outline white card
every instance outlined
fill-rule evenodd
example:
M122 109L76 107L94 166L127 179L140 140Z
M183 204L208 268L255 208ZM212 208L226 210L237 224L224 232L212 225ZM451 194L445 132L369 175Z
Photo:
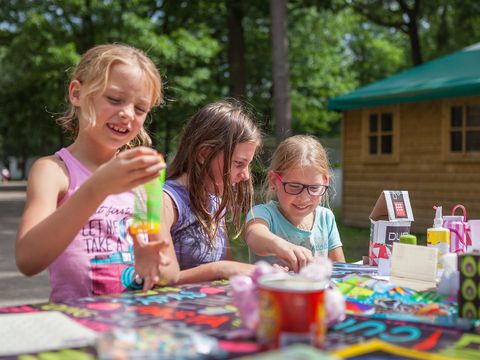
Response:
M5 314L0 314L0 356L13 355L32 353L92 345L96 342L96 333L59 312L51 311L45 312Z
M394 243L392 252L391 267L391 276L390 281L398 286L409 287L417 291L422 291L436 287L436 281L438 261L438 249L423 246L398 243Z

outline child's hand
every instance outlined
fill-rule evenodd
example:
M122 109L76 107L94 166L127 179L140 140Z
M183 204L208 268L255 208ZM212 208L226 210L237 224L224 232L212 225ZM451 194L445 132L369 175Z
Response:
M137 186L145 183L154 179L160 175L160 171L166 167L162 157L156 150L145 147L139 147L127 150L120 153L114 158L99 167L92 175L90 179L91 188L98 194L107 195L129 191Z
M225 260L217 262L221 267L221 272L220 278L228 279L232 276L237 275L242 275L251 276L253 273L256 267L255 265L234 261Z
M283 241L277 252L277 256L288 264L289 268L296 272L309 263L313 260L313 256L312 251L302 246L299 246L292 244L287 241Z
M280 264L272 264L272 265L274 268L285 272L289 272L289 270L288 266L284 266Z
M148 242L148 235L143 233L139 233L135 235L131 234L134 243L135 261L135 270L138 275L143 278L144 282L143 287L143 291L149 290L156 284L164 285L162 279L162 270L171 263L171 259L163 253L163 249L168 246L168 242L156 240L156 241Z

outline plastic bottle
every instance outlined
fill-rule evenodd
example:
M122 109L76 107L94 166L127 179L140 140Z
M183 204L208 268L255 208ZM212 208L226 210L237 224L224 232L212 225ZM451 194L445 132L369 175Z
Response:
M450 252L450 233L449 229L442 227L443 220L442 215L442 206L434 206L436 213L432 228L427 228L427 247L434 247L438 249L438 261L445 254ZM439 261L439 268L441 268L441 262Z
M160 232L160 216L162 204L163 191L163 187L165 180L165 169L162 169L159 177L135 189L134 188L135 200L133 218L133 222L130 226L130 231L132 234L145 233L152 234Z

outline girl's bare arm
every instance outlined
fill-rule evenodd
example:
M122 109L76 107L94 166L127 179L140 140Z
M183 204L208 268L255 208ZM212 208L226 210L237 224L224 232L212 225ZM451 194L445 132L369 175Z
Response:
M250 276L255 269L255 265L234 261L222 260L200 265L196 267L180 271L180 276L178 282L180 284L208 281L223 279L227 279L231 276L241 274Z
M311 250L291 243L274 234L269 230L268 225L265 221L258 219L248 221L246 228L246 241L250 249L259 256L276 256L286 262L291 270L297 272L305 265L312 261L313 257Z
M63 205L57 208L57 202L60 196L65 193L68 187L69 180L61 161L53 156L40 159L34 164L29 175L26 204L17 235L16 246L16 260L19 270L27 276L32 276L46 269L66 248L102 202L109 194L120 193L131 189L158 176L161 166L155 151L147 148L136 148L122 153L96 170Z
M336 262L346 262L345 257L344 255L342 246L341 246L329 251L328 256L331 261Z

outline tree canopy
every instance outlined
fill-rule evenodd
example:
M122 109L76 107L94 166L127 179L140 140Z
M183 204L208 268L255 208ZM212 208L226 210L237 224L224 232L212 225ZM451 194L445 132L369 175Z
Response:
M54 121L66 107L65 94L71 72L83 52L95 45L110 42L126 43L146 51L158 66L165 84L165 100L163 106L151 114L149 128L158 149L168 154L175 150L177 136L186 119L207 102L230 96L241 98L255 112L267 135L274 135L271 23L269 2L259 1L151 0L114 1L100 0L77 0L55 1L11 0L2 2L0 29L0 157L15 156L20 159L49 154L70 142ZM321 137L339 135L340 114L326 110L328 99L411 66L477 42L480 38L480 5L475 0L377 0L373 1L359 0L290 0L287 7L288 43L289 95L291 104L293 133L308 133Z

